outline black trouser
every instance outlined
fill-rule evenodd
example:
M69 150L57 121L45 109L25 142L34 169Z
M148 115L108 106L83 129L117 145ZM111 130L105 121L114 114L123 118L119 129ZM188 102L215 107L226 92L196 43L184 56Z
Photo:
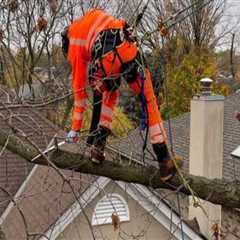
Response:
M89 132L89 135L87 139L87 143L91 145L94 144L94 140L97 133L98 123L99 125L101 111L102 103L102 93L96 90L94 90L93 93L93 110L91 124Z
M103 94L97 90L93 90L93 110L91 123L89 137L88 135L87 142L88 144L93 145L98 144L98 142L102 140L105 141L110 132L108 129L100 129L100 131L98 131L98 123L99 125L101 111ZM96 41L93 47L92 52L92 57L93 59L97 59L99 58L108 52L111 51L122 42L120 38L120 35L119 30L108 30L100 33L99 37ZM106 86L108 90L112 90L119 87L120 83L120 78L118 79L113 81L113 84L110 84L110 81L106 81L109 82L109 86ZM91 75L94 75L95 71L95 65L93 69L91 66L89 70L90 82L91 80ZM103 80L104 81L105 77Z
M99 125L100 118L102 106L102 100L103 96L102 93L96 90L93 93L93 110L91 124L89 132L89 135L87 139L87 144L96 146L102 151L104 150L107 139L111 132L111 130L105 127Z

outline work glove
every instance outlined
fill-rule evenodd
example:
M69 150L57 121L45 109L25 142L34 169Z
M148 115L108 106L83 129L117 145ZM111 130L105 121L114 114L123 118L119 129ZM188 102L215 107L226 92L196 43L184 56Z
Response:
M66 140L65 138L65 142L70 143L74 143L78 142L79 138L80 135L78 131L72 130L67 134Z

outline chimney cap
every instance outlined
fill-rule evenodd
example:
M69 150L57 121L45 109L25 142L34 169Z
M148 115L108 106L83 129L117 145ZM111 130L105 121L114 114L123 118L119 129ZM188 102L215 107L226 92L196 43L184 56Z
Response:
M208 78L204 78L199 81L202 83L212 83L214 81L212 79Z
M203 96L209 96L213 93L211 91L213 80L209 78L204 78L200 80L201 94Z

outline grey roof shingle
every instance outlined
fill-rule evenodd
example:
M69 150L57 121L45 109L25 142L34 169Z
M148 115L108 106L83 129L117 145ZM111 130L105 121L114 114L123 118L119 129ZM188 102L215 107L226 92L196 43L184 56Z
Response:
M25 224L17 208L13 207L2 224L2 228L8 240L12 240L39 239L41 235L47 231L58 219L76 200L71 188L69 186L64 180L61 175L51 168L44 166L38 166L31 178L26 184L23 192L16 199L17 206L22 210L25 220ZM85 175L65 170L61 171L69 180L73 188L76 195L84 191L91 183L94 179L94 177L89 175ZM40 234L31 237L27 237L27 234ZM28 231L26 233L26 225Z
M234 114L236 110L240 111L240 93L235 93L225 98L224 107L224 113L223 154L223 178L227 179L231 181L240 180L240 159L232 157L230 153L240 145L240 123L235 119ZM188 171L189 163L190 130L190 113L186 113L181 116L171 120L171 127L173 147L176 153L180 155L183 159L183 170ZM222 227L223 239L230 240L235 240L240 239L240 214L238 210L232 209L222 208ZM138 151L142 146L143 141L139 133L139 130L135 130L130 133L130 139L124 139L118 146L119 151L127 151L140 161L142 161L142 153ZM153 158L150 154L145 154L149 157L150 165ZM165 127L168 131L168 124L169 123L165 122ZM149 150L152 151L151 145L148 145Z
M240 123L235 119L234 115L234 111L240 110L240 93L236 93L229 96L225 98L224 117L224 149L223 156L224 160L223 167L223 177L229 180L240 180L240 159L233 158L230 154L236 147L240 145ZM190 113L186 113L178 117L170 120L173 148L176 153L180 155L183 159L183 168L186 172L188 170L189 160L190 131ZM142 151L143 140L146 133L140 133L139 128L131 132L128 137L122 140L115 148L122 152L128 152L128 154L134 156L137 160L142 161L143 156ZM154 154L149 154L148 150L152 153L152 148L149 142L146 152L146 159L153 160ZM164 124L167 133L169 133L169 125L167 121Z
M75 196L78 195L87 188L95 178L94 176L85 175L66 170L61 171L69 180L74 190L74 194L62 177L55 171L51 168L42 166L38 166L24 186L23 191L19 194L15 200L18 207L22 210L27 228L29 233L40 234L45 232L50 226L56 222L57 218L63 214L76 199ZM41 149L45 149L54 135L59 132L57 128L44 117L50 109L55 107L54 106L36 110L30 108L19 107L6 109L0 107L0 128L12 134L11 130L3 119L11 117L11 124L20 129ZM17 155L5 149L0 156L0 218L12 199L22 185L33 168L33 164L31 164ZM26 237L26 227L23 218L15 205L8 213L1 226L8 240L38 239L39 236ZM62 137L62 131L57 135ZM0 147L0 152L4 148Z
M41 149L45 149L48 144L50 140L56 132L56 128L51 124L46 119L40 118L38 113L28 108L17 108L10 111L6 110L0 110L1 117L0 118L0 129L7 131L11 134L11 129L7 125L3 118L11 118L11 122L14 126L28 134L30 139L38 145ZM9 202L9 197L6 198L6 195L1 188L3 188L8 191L12 198L13 197L31 170L33 165L27 162L16 154L14 154L6 149L2 153L1 151L4 148L0 147L0 151L1 153L0 158L0 217Z

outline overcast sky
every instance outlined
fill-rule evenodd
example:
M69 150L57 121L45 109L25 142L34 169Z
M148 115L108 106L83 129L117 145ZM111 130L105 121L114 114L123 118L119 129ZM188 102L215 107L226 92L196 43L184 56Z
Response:
M239 21L240 15L240 0L227 0L227 4L226 11L225 15L233 20L237 21L236 20L238 19Z
M226 36L223 41L220 42L218 49L223 49L230 48L231 44L231 39L232 33L236 33L235 49L239 51L240 47L240 0L227 0L227 2L226 9L224 13L224 17L218 27L218 31L220 34L220 32L228 30L229 32Z

